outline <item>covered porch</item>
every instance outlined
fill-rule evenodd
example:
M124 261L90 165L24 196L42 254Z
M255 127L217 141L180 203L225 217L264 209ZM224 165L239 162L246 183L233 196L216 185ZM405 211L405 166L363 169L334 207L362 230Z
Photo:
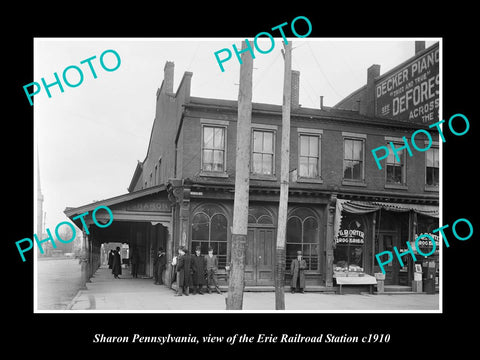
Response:
M102 263L105 254L102 254L102 244L117 243L128 245L128 258L121 261L127 265L132 255L136 253L137 265L137 273L139 277L148 278L153 277L153 264L154 258L160 248L166 251L167 263L170 263L173 255L172 240L172 207L164 185L160 185L96 202L74 208L66 208L64 212L68 218L78 226L83 231L83 240L81 252L82 272L84 282L88 282ZM108 227L102 228L95 225L91 214L99 206L107 206L113 214L113 221ZM98 211L95 216L96 221L105 224L111 219L107 211ZM170 285L171 274L169 265L167 266L163 280L165 284ZM79 216L83 214L84 224Z

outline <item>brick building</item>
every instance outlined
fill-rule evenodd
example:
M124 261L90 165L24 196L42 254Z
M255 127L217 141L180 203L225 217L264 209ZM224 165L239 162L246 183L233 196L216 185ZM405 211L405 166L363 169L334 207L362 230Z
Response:
M427 124L385 117L345 106L305 108L299 104L300 73L293 70L290 154L290 186L287 229L287 268L298 250L302 250L307 263L307 286L333 287L339 277L357 275L366 279L379 271L374 258L376 253L396 247L403 250L406 241L413 241L417 233L430 232L438 226L439 182L438 141L428 151L408 157L405 150L399 154L401 161L389 157L380 171L371 154L372 149L391 142L402 145L402 138L421 128L428 128ZM231 260L230 245L235 185L235 158L237 101L194 97L189 93L193 73L185 72L176 92L173 91L174 63L167 62L164 69L164 80L157 94L156 114L145 159L137 164L126 194L77 208L67 208L65 212L70 219L101 204L109 206L114 215L114 223L106 229L91 227L85 244L90 254L98 252L101 244L110 241L129 243L131 251L140 253L139 274L152 276L152 257L159 247L166 248L169 263L179 246L186 245L190 250L200 245L204 254L210 245L219 256L221 274L225 273L225 265ZM281 105L253 103L251 127L251 163L249 221L245 272L246 285L273 285L280 171ZM405 260L405 267L393 262L387 272L386 284L410 286L413 275L413 262ZM339 104L358 104L358 98L366 99L366 89L355 101L344 101ZM99 264L92 258L89 269L91 275ZM164 279L170 283L169 267ZM434 139L439 135L430 130Z

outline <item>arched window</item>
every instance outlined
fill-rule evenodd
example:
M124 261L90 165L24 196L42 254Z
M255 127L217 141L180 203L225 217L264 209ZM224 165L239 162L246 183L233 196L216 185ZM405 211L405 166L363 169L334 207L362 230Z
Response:
M254 206L249 208L248 223L248 224L253 225L253 224L264 225L273 225L273 219L271 215L265 208L261 207Z
M318 261L319 253L319 233L318 220L310 210L302 208L295 210L288 219L287 224L286 264L288 270L290 267L291 261L297 257L297 251L302 251L303 260L305 258L307 265L307 270L319 270L319 265Z
M212 247L214 255L217 255L219 263L219 267L225 267L227 259L227 219L219 207L212 205L208 205L203 207L200 211L196 212L192 220L192 235L191 248L193 253L196 247L200 245L202 254L208 254L208 247Z

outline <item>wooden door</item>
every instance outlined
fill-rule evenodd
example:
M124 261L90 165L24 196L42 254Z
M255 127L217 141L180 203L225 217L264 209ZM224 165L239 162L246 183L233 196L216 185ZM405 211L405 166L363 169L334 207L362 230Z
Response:
M393 255L392 261L384 266L385 270L385 285L399 285L399 271L400 269L398 260L395 255L393 248L395 246L399 249L398 242L398 237L396 232L390 232L386 233L380 233L380 247L381 251L390 251Z
M274 265L275 259L274 255L275 247L275 230L272 228L248 228L247 238L245 264L245 281L246 285L254 286L257 285L273 285L274 281Z

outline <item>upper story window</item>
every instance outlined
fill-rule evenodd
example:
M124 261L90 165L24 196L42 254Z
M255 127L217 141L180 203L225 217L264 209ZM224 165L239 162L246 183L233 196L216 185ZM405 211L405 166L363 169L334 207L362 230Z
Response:
M389 154L386 160L386 183L393 184L406 184L406 164L405 149L400 150L402 151L397 151L397 157L392 150ZM398 148L402 146L402 144L394 144L395 148Z
M344 180L359 181L364 181L364 138L344 137L344 153L343 168Z
M225 127L206 125L202 125L202 171L209 172L225 172Z
M439 186L439 149L432 147L426 151L426 185L433 186Z
M274 130L264 130L254 129L252 135L252 174L266 175L273 176L274 172L275 134Z
M299 169L298 173L299 177L306 178L318 178L321 176L320 167L320 150L321 134L313 134L299 133L299 163L298 165Z

